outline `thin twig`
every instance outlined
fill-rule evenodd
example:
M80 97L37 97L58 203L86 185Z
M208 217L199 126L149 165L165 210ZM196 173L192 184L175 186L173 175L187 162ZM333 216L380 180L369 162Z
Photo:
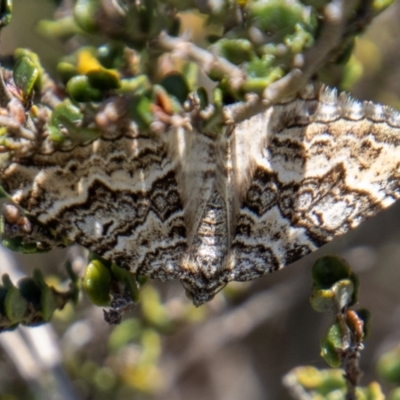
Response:
M346 381L347 392L346 395L346 400L356 400L356 390L361 378L363 374L359 366L360 354L363 347L362 341L364 337L363 332L363 323L354 311L343 309L337 315L337 323L339 323L342 333L342 344L343 348L340 352L341 361L344 372L344 377ZM356 318L360 323L360 331L358 335L349 327L348 318L352 315L352 319Z
M157 43L158 45L165 50L172 51L176 57L183 58L189 58L200 63L206 73L213 71L219 72L221 75L226 76L229 80L231 87L235 89L239 89L245 81L246 75L242 70L222 57L213 54L207 50L205 50L181 38L176 38L169 36L164 32L160 34Z
M352 340L351 344L344 354L343 365L345 372L344 377L346 380L347 391L346 396L346 400L356 400L356 389L362 376L362 372L359 366L360 352L362 348L358 343L356 343Z
M8 89L7 88L3 77L3 73L0 73L0 106L5 108L9 102L12 98L12 97Z
M30 130L26 128L23 127L20 122L10 117L4 116L0 116L0 126L9 128L13 133L17 137L26 139L31 141L35 141L36 139L36 134Z

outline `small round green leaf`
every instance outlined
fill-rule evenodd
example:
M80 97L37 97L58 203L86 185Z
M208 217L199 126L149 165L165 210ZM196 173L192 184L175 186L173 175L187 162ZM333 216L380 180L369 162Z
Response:
M13 7L12 0L4 0L2 3L0 17L0 29L4 27L10 23L12 16L12 9Z
M313 288L313 292L310 298L311 305L316 311L321 312L331 312L335 313L344 308L349 306L351 302L353 296L354 288L353 283L349 279L345 279L337 282L328 289L319 289Z
M81 122L83 118L83 114L81 112L79 108L72 104L70 100L66 99L55 107L52 114L50 122L52 126L58 127L61 125L67 128L72 128L70 127L76 128L77 124Z
M337 310L341 310L345 307L349 307L352 299L353 297L354 290L354 286L352 282L348 279L344 279L337 282L332 286L332 290L334 293L337 306Z
M339 257L333 255L329 255L324 257L319 258L314 264L312 270L312 276L314 285L327 289L340 280L349 278L351 273L350 268L344 260Z
M340 356L339 352L343 346L342 334L343 336L342 330L339 324L332 325L327 334L321 341L320 345L321 351L321 355L330 366L336 368L340 366Z
M68 93L75 101L80 102L87 102L92 101L96 102L101 100L103 96L101 91L92 87L90 84L89 79L86 75L77 75L70 79L67 84L66 88Z
M104 91L107 90L117 89L121 86L118 74L114 71L99 68L99 69L89 71L86 75L88 77L90 86L93 88Z
M142 96L135 96L132 100L130 109L132 117L139 126L140 128L144 129L148 128L153 120L153 113L151 109L152 101L146 97Z
M110 302L110 292L111 288L112 278L110 271L100 260L92 260L86 268L85 273L83 280L83 288L88 297L93 304L101 306L108 306Z
M29 96L31 93L40 75L40 71L36 64L27 57L23 57L18 59L14 67L13 74L14 81L17 87L22 91L25 96Z
M29 277L21 278L18 282L18 287L23 297L30 303L32 303L35 308L38 309L40 308L41 298L41 289L39 285L35 282L35 280Z
M59 62L57 66L57 71L61 79L64 83L67 83L70 79L78 74L77 68L73 64L66 62Z
M314 290L312 295L310 298L310 302L314 310L318 312L337 312L337 305L336 301L335 294L331 289L324 289L322 290Z
M180 74L176 73L173 73L166 76L160 83L168 93L176 98L182 104L187 98L189 91L188 85L184 77Z
M53 314L57 307L54 293L52 289L46 285L42 288L41 299L41 309L43 321L50 321L51 318Z
M74 10L74 14L75 20L77 24L80 28L86 32L90 33L94 33L98 31L98 28L95 21L97 21L96 14L101 10L101 6L98 0L78 0L75 5Z
M255 55L254 49L252 44L249 40L245 39L232 39L222 38L212 46L214 51L216 51L224 57L234 64L239 65L243 63L251 60Z
M49 135L50 140L51 140L56 143L61 143L67 138L66 135L61 132L61 130L56 127L52 125L49 125L47 128Z
M20 291L15 287L11 287L13 288L9 289L5 297L4 303L5 313L8 319L12 322L18 322L22 320L27 310L28 304L24 297L22 295Z
M340 365L340 358L336 350L332 345L330 341L325 338L323 339L322 339L320 344L321 352L320 354L329 365L334 368L338 368Z

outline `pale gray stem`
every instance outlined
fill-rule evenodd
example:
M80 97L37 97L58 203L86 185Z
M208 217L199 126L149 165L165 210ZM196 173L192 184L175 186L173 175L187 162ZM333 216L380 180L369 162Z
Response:
M157 42L159 46L165 50L172 51L176 57L183 58L188 58L200 63L205 72L208 73L214 70L220 73L228 78L231 86L236 89L240 88L246 79L246 75L242 70L223 58L213 54L209 51L205 50L182 38L171 37L165 33L161 33Z

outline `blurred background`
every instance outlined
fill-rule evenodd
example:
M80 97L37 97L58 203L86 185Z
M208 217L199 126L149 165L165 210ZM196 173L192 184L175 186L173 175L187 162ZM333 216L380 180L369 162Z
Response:
M364 372L363 386L377 378L375 367L379 355L400 343L400 204L396 204L356 229L285 269L247 284L233 283L210 303L198 309L191 306L178 282L148 284L143 290L140 304L125 316L121 326L111 328L104 322L101 308L93 306L83 297L76 308L69 306L55 315L51 325L28 329L22 328L0 335L0 400L25 399L133 399L177 400L186 399L233 400L290 399L281 382L283 374L300 365L310 365L322 368L327 367L319 355L319 342L331 322L331 316L314 312L309 303L312 264L317 258L329 253L344 256L359 276L361 285L359 304L372 312L371 332L362 355L361 366ZM400 110L400 1L381 14L358 40L351 63L352 73L360 78L347 88L355 98L388 104ZM9 56L16 47L27 47L38 53L45 67L52 71L62 50L59 44L39 36L34 30L38 19L52 17L54 2L47 0L15 0L13 22L1 32L0 54ZM57 284L66 276L63 265L67 256L67 250L55 250L44 255L23 255L0 250L0 272L11 271L13 279L18 279L18 274L29 274L33 268L41 268L47 277ZM80 250L74 248L76 262L84 264ZM382 384L387 391L391 388Z

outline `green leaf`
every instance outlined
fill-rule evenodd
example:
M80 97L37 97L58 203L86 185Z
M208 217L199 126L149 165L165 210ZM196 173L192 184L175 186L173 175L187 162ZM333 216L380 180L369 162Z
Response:
M314 309L319 312L333 312L335 313L344 308L349 306L353 297L354 290L354 286L352 282L348 279L344 279L335 283L330 289L313 290L313 293L310 299L311 304Z
M98 69L96 70L92 70L86 73L87 78L88 76L90 87L103 91L115 89L118 89L121 85L118 75L113 71L105 69Z
M320 345L321 351L321 355L330 366L335 368L339 367L341 362L340 357L338 350L342 349L343 345L343 341L342 336L343 335L342 330L339 324L334 324L329 330L327 334L321 341Z
M248 6L249 19L252 26L256 27L262 31L269 34L274 40L276 42L282 41L285 35L294 33L296 24L304 25L311 32L315 27L315 21L307 16L301 3L297 1L277 0L263 0L265 1L250 2Z
M56 127L52 125L49 125L47 128L49 135L50 140L51 140L56 143L62 143L67 137L66 135L61 132L61 130Z
M38 80L40 75L39 69L36 64L27 57L23 57L18 59L14 67L13 72L13 78L16 85L19 89L23 92L24 96L29 96Z
M55 107L51 116L50 124L58 128L60 125L64 126L68 129L72 127L72 128L76 128L78 124L82 121L83 117L82 113L78 107L72 104L70 100L66 99Z
M135 96L132 101L130 109L132 117L139 126L139 128L145 129L148 128L153 120L153 114L151 110L151 106L152 104L151 100L146 97L142 96Z
M217 52L225 58L234 64L239 65L245 62L249 62L255 55L254 49L252 44L249 40L245 39L232 39L222 38L212 46L213 51Z
M10 23L12 16L12 12L13 4L12 0L4 0L1 2L0 15L0 29L4 27Z
M84 75L77 75L70 79L67 84L66 89L68 93L75 101L80 102L91 102L89 101L97 102L102 100L103 96L101 91L91 86L89 80L88 76Z
M8 319L12 322L20 322L23 318L27 310L28 304L24 297L22 296L21 292L17 288L13 286L12 288L9 288L4 300L5 313Z
M327 289L329 288L338 281L343 279L347 279L350 277L351 271L349 266L346 261L337 256L332 255L328 255L321 258L317 259L313 266L312 271L313 284L318 287Z
M173 73L166 76L159 84L164 87L167 92L177 98L181 105L186 100L189 93L189 88L185 78L181 74Z
M68 62L61 62L57 64L57 71L61 79L64 83L65 84L73 77L77 75L78 73L77 67L72 64Z
M151 87L150 81L146 75L139 75L132 78L121 79L121 87L115 91L116 93L125 94L131 94L141 95L148 91Z
M14 285L11 280L10 276L6 273L2 275L2 282L4 287L8 290L13 288L14 286Z
M99 29L96 24L97 19L96 14L101 11L101 6L98 0L78 0L75 5L74 10L74 14L75 20L77 24L80 28L86 32L91 33L96 33Z
M16 65L18 64L19 60L23 59L27 59L30 61L26 65L27 71L33 70L34 68L38 69L38 75L35 81L35 87L40 91L42 87L42 77L45 72L40 62L39 56L34 52L24 48L17 48L14 52L14 57L16 61ZM30 75L28 72L28 78ZM36 72L33 73L36 75ZM27 66L30 65L30 67Z
M41 300L41 310L43 321L50 321L51 318L54 312L57 308L56 299L53 291L50 287L46 285L46 286L42 287Z
M29 277L25 277L18 281L18 287L23 297L37 309L40 309L41 299L41 290L40 286L36 283L34 279Z
M100 260L92 260L86 268L85 273L83 280L83 288L88 297L93 304L101 306L108 306L110 302L110 295L111 285L112 279L110 271Z

